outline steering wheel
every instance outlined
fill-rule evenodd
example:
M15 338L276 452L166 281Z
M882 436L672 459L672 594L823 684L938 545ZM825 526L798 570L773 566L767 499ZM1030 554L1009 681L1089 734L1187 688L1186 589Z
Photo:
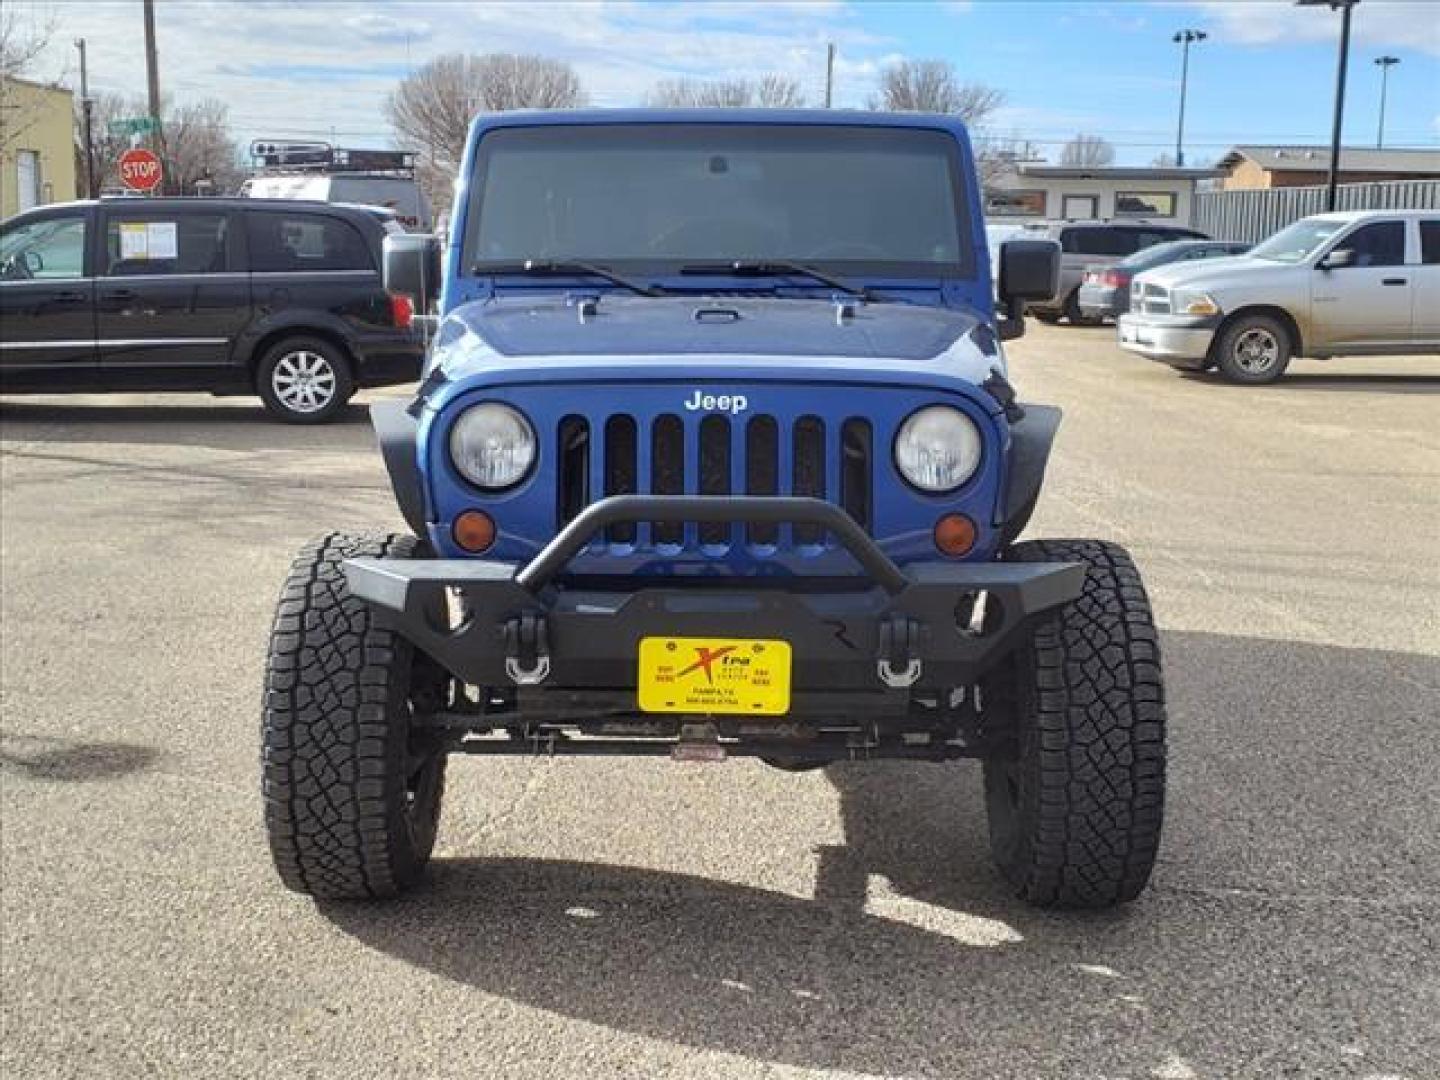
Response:
M806 260L841 259L852 259L878 261L887 261L889 255L877 245L861 241L843 241L826 245L813 251L806 256Z

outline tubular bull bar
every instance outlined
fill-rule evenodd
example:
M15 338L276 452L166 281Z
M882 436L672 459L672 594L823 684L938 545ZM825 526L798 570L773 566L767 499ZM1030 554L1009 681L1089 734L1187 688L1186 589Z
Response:
M379 619L465 683L491 687L514 685L539 689L631 689L635 686L640 640L653 636L776 638L791 643L793 693L851 691L903 693L968 685L1010 652L1037 619L1081 595L1085 570L1080 564L927 562L899 568L841 507L815 498L621 495L602 499L581 512L526 566L481 559L350 559L343 565L351 593L376 609ZM627 522L804 524L825 528L854 557L864 574L844 589L821 588L801 577L702 579L690 582L630 576L634 589L608 591L556 586L568 565L603 528Z

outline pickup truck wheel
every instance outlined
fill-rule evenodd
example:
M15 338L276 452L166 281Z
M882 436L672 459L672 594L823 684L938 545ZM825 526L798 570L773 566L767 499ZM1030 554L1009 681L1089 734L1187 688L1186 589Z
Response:
M1273 382L1284 373L1291 358L1293 347L1289 331L1278 319L1263 315L1250 315L1240 317L1226 326L1216 343L1214 358L1217 367L1228 380L1237 383L1255 385Z
M345 407L356 389L348 361L339 348L330 342L319 338L297 336L280 340L266 352L256 369L256 389L266 408L274 415L287 422L302 424L322 423L331 420Z
M1013 545L1006 561L1084 563L1087 573L1083 594L1041 625L1005 666L982 684L982 701L1000 714L1010 738L1007 752L983 762L992 852L1001 872L1022 899L1040 906L1102 908L1134 899L1147 883L1159 848L1165 783L1165 711L1158 636L1140 575L1124 548L1096 540L1041 540Z
M262 787L265 822L275 866L288 888L319 898L374 898L396 894L419 879L434 846L443 793L445 760L443 743L412 728L413 697L419 697L414 650L406 640L376 624L368 607L349 594L341 563L351 557L405 558L415 554L414 537L329 535L306 546L297 556L282 591L272 631L266 674L262 726Z

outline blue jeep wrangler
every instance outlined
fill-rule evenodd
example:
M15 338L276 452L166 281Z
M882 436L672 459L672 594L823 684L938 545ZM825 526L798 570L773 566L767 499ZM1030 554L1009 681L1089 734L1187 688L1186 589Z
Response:
M263 793L271 850L285 884L318 897L384 897L415 883L433 850L448 754L666 755L683 762L750 756L792 771L844 760L982 761L994 859L1019 896L1041 905L1102 907L1135 898L1149 878L1160 835L1165 767L1163 690L1156 628L1140 578L1127 552L1103 540L1018 540L1035 505L1060 412L1015 400L1001 341L1021 333L1023 303L1053 293L1059 254L1048 240L1001 245L993 286L972 148L954 118L831 112L702 110L515 113L480 118L471 132L447 251L427 236L387 240L386 287L438 311L425 376L414 400L371 407L406 535L330 534L302 550L283 589L273 630L264 704Z

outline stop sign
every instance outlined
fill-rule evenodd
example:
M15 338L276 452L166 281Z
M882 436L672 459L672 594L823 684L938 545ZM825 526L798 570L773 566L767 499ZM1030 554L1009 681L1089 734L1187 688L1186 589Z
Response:
M154 190L160 183L162 176L161 162L152 151L142 148L131 148L121 155L118 165L120 178L124 186L129 190L146 192Z

